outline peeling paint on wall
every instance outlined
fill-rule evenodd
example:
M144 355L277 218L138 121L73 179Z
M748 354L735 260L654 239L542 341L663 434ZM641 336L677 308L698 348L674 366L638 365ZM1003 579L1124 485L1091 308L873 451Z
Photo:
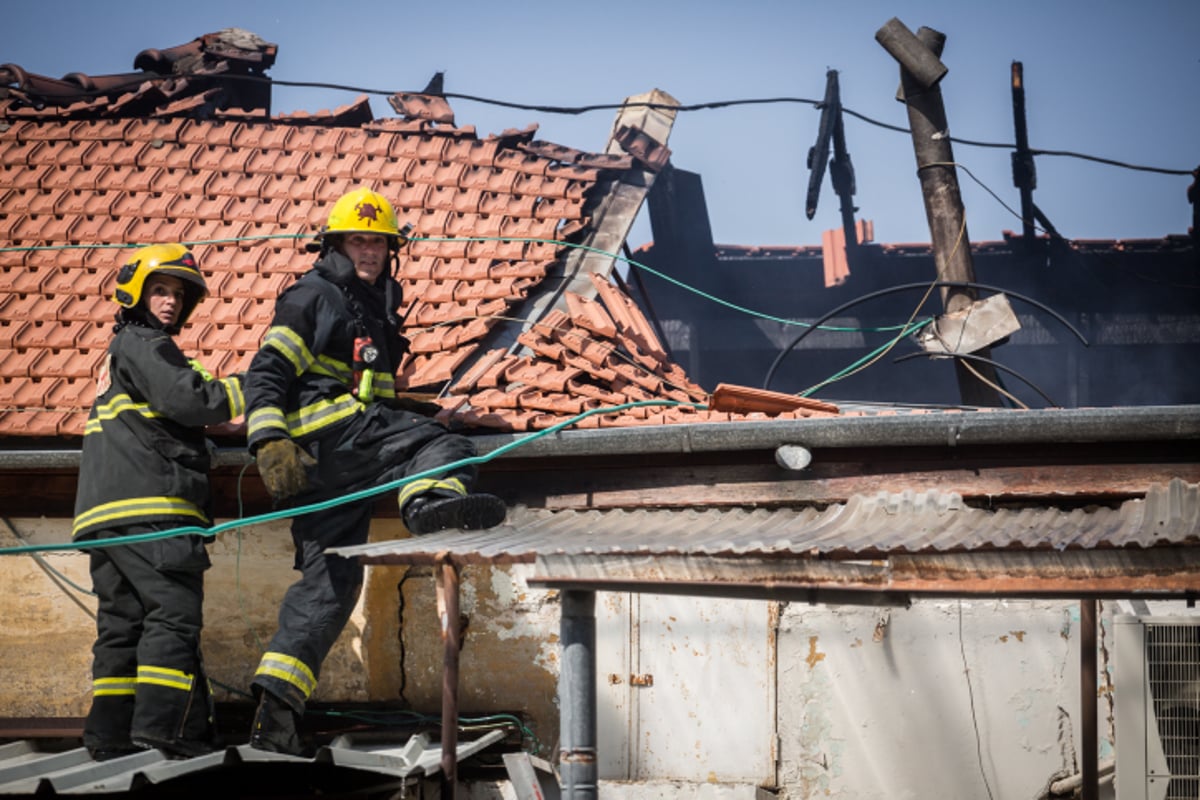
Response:
M529 589L523 577L505 569L472 565L460 572L460 611L465 624L460 655L459 704L462 714L508 712L526 717L544 748L552 747L557 737L558 593ZM382 693L405 700L413 709L440 714L442 682L443 647L436 607L436 585L431 568L376 567L370 571L371 621L382 629L373 633L367 654L373 677L372 700ZM545 748L539 755L552 755Z

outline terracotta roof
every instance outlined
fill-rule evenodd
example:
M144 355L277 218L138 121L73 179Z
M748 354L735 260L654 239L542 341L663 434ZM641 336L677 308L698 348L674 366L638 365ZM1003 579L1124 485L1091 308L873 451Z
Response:
M389 197L415 232L399 263L412 349L398 372L402 387L431 394L464 425L503 430L537 430L598 406L652 400L697 404L708 398L667 355L639 308L604 274L561 288L573 247L597 233L592 214L627 172L660 169L670 153L644 131L621 129L626 153L588 153L535 139L536 126L480 137L471 126L456 127L444 97L397 93L390 105L405 116L375 119L366 96L331 112L269 116L269 85L257 79L274 62L275 47L241 30L202 36L187 45L139 53L134 65L143 72L116 76L70 75L62 81L28 73L13 64L0 69L0 436L79 436L93 397L92 375L106 348L115 307L109 300L116 266L137 246L170 240L191 244L211 289L178 341L217 375L246 369L272 316L274 297L313 261L303 250L341 193L365 183ZM612 426L729 419L728 413L685 407L640 407L585 419L580 426ZM837 413L803 406L785 416ZM534 298L557 292L561 302L535 305Z

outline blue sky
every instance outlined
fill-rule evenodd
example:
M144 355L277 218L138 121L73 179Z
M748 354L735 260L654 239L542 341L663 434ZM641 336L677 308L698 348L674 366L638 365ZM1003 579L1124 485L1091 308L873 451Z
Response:
M341 84L379 91L369 96L375 116L392 116L386 93L420 90L435 72L445 72L445 91L521 103L566 106L614 103L657 87L685 104L760 98L823 98L827 70L838 70L843 106L879 122L907 127L905 108L895 100L898 64L875 40L875 33L894 16L914 31L924 25L945 33L943 97L952 137L1004 144L1015 142L1010 81L1012 61L1023 63L1029 141L1033 148L1069 151L1143 166L1186 171L1200 166L1200 3L1193 0L1009 0L1000 3L975 0L660 2L654 0L455 2L349 4L213 0L203 2L40 0L36 3L6 0L0 38L0 61L57 78L71 71L99 74L129 71L139 50L174 46L226 27L244 28L279 46L277 61L268 74L278 80ZM675 166L701 175L717 243L765 245L820 244L822 231L840 225L839 203L826 176L816 217L805 218L806 154L816 138L820 113L809 103L749 105L680 114L669 142ZM1083 239L1154 238L1187 232L1193 214L1185 196L1192 177L1123 169L1073 158L1040 156L1034 200L1064 236ZM929 242L911 137L847 116L844 130L857 181L858 217L873 220L877 242ZM972 241L995 240L1022 225L988 190L1014 210L1020 203L1011 179L1010 150L956 145L953 155L986 189L962 171L959 176ZM451 99L458 125L474 125L481 135L538 123L538 138L585 150L602 150L613 122L612 110L564 116ZM355 92L275 87L273 112L318 111L350 103ZM652 238L645 211L629 239L634 247Z

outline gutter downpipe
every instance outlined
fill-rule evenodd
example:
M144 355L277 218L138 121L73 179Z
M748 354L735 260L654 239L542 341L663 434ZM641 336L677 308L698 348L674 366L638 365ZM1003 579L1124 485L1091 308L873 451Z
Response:
M440 579L437 585L437 607L443 644L443 668L440 766L441 770L440 797L446 800L454 800L456 795L457 773L459 656L461 647L460 608L459 588L460 578L457 567L445 556L439 558Z
M562 646L562 660L558 687L560 710L560 768L563 796L567 800L596 800L598 795L597 720L595 641L596 637L595 592L570 589L563 591L560 630Z
M1081 599L1080 606L1080 682L1082 755L1081 760L1081 800L1098 800L1099 792L1098 726L1097 697L1097 599Z

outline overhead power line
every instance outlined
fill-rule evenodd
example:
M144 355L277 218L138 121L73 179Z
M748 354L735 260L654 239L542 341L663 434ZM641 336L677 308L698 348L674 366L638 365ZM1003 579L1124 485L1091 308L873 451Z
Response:
M496 98L443 91L438 97L549 114L574 115L626 108L648 108L679 112L691 112L754 105L787 104L809 105L820 111L825 101L809 98L786 96L759 98L739 98L680 105L649 101L637 101L567 106L509 101ZM182 78L247 81L293 88L314 88L388 97L400 94L422 95L428 92L372 89L366 87L318 81L290 81L252 74L181 73L170 75L151 74L131 78L127 81L92 90L81 87L72 96L97 97L139 86L146 82L164 82ZM1127 169L1168 175L1191 176L1197 172L1193 169L1176 169L1148 166L1071 151L1029 148L1029 154L1075 158ZM843 113L879 128L905 134L912 133L906 127L889 124L842 106ZM1014 143L987 142L951 137L953 143L968 146L1012 150L1017 149Z

